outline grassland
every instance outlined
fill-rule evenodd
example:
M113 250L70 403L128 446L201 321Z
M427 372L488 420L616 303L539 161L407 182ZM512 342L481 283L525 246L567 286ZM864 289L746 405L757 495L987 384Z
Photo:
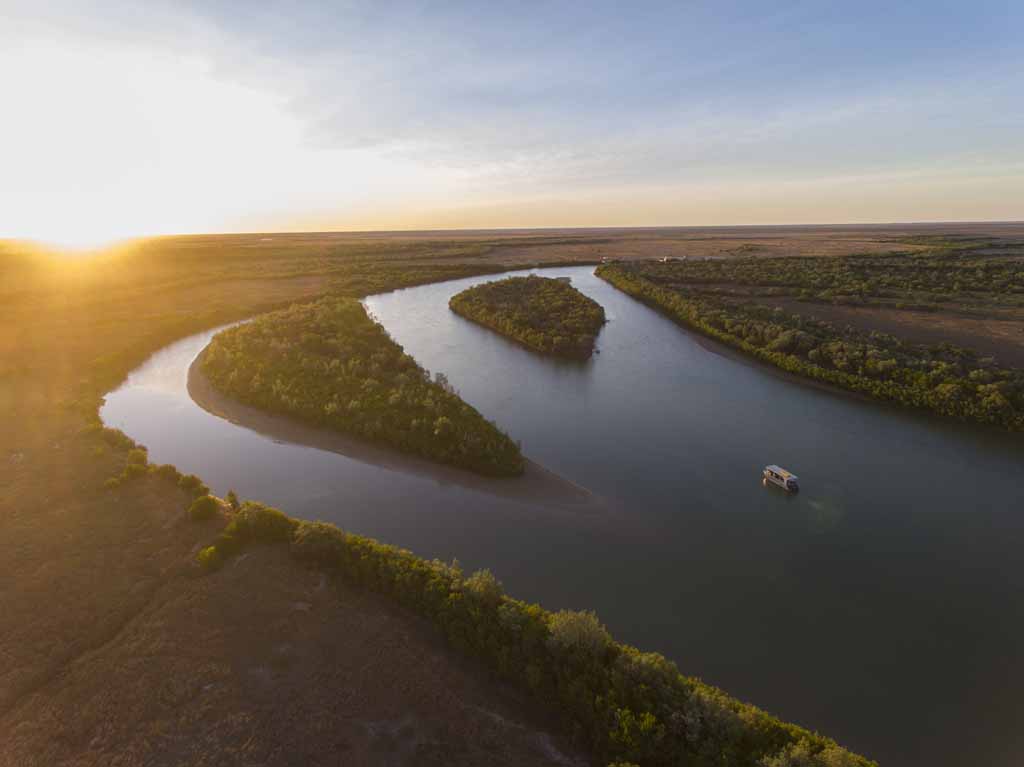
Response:
M175 339L210 327L326 295L344 296L539 263L592 262L608 256L638 258L655 246L674 255L767 242L805 254L820 249L895 248L914 228L859 230L766 230L374 235L270 235L164 238L83 257L56 255L18 243L0 243L0 545L0 744L0 765L101 764L230 764L316 762L345 752L356 762L385 754L399 763L417 748L434 748L422 764L544 764L535 744L561 720L530 702L483 678L476 663L467 664L438 641L438 632L409 610L324 572L297 566L281 546L255 546L214 577L200 577L194 554L230 522L225 515L195 524L184 513L194 493L163 475L147 471L110 489L107 480L127 472L131 446L95 427L100 399L150 353ZM997 237L1020 236L997 226Z
M526 347L543 354L585 360L593 354L596 337L606 320L601 306L563 281L531 275L494 281L466 289L449 299L449 307L457 314L498 332Z

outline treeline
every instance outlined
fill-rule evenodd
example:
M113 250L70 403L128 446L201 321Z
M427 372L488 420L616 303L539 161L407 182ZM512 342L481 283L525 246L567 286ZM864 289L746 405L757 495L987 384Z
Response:
M456 394L441 374L432 381L427 373L391 339L383 327L371 320L358 300L344 298L328 298L274 312L217 334L202 356L201 371L218 390L245 403L381 443L434 460L489 475L508 476L521 474L525 465L519 448L512 440Z
M788 295L803 300L845 304L873 304L920 309L936 308L949 303L986 305L995 304L1024 305L1024 261L1006 258L998 249L991 254L970 249L928 251L919 255L903 254L795 258L791 257L677 261L665 263L641 262L629 265L634 274L661 285L685 285L690 291L729 294L741 288L763 295Z
M457 294L450 299L449 306L456 313L506 336L531 349L542 353L578 359L587 359L592 355L596 337L606 320L603 308L564 281L531 275L526 277L512 277L472 287Z
M593 613L568 611L551 612L505 595L499 582L486 570L466 576L457 565L421 559L408 551L345 532L327 523L295 521L274 508L248 501L229 514L230 521L213 543L199 553L199 561L211 571L252 543L286 543L296 559L398 600L406 607L430 619L456 649L480 660L497 676L525 690L559 716L576 741L602 760L648 767L750 765L769 767L867 767L874 763L840 748L831 740L779 720L712 687L680 674L676 666L664 657L615 642Z
M647 265L616 264L598 267L596 274L623 291L663 311L674 320L790 372L884 400L970 421L994 425L1011 430L1024 430L1024 371L1000 367L993 360L951 345L925 346L908 344L891 335L838 326L754 303L716 300L712 297L687 295L679 289L653 282Z

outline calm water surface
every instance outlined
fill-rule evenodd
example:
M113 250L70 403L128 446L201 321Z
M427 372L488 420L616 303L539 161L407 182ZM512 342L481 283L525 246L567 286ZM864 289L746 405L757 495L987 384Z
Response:
M149 447L152 460L200 474L220 495L229 490L409 548L424 557L458 558L465 568L490 567L512 594L555 608L595 608L619 639L671 656L683 669L777 714L828 734L887 765L1016 765L1024 763L1024 562L1024 446L1020 439L969 429L801 386L711 350L698 339L594 277L590 268L542 269L549 276L571 276L574 285L604 306L610 320L599 338L600 353L586 364L561 363L536 356L450 313L448 297L491 276L431 285L370 297L365 305L422 366L445 373L462 396L516 438L531 458L608 499L608 509L575 513L531 507L310 448L280 443L212 416L193 405L185 390L186 370L212 333L187 338L156 354L107 399L102 418ZM804 491L794 498L760 484L760 468L776 462L800 474Z

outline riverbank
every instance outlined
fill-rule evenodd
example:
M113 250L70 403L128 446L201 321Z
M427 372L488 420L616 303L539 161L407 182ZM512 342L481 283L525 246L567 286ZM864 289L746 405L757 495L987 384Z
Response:
M976 352L947 345L914 347L888 335L862 332L786 313L767 304L716 302L716 297L694 297L675 289L669 279L684 279L674 272L649 274L634 268L610 266L597 268L595 274L632 297L660 311L675 322L695 330L790 373L869 396L874 400L982 425L997 426L1008 431L1024 430L1024 421L1019 414L1021 371L997 366L992 359L981 358ZM665 265L651 265L649 271Z
M590 491L552 472L528 458L524 459L524 473L518 477L486 477L372 444L327 428L310 425L285 416L268 413L230 398L215 389L200 369L205 348L188 367L187 390L192 400L206 412L258 433L272 440L297 444L343 455L351 459L389 470L429 478L441 485L452 485L520 503L576 511L594 511L603 506L601 499Z

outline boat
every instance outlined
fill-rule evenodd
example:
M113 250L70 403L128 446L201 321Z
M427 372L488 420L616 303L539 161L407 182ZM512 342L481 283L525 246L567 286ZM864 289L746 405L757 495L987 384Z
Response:
M798 477L794 474L785 469L773 464L765 467L763 471L763 484L772 483L782 488L788 492L794 493L799 491Z

